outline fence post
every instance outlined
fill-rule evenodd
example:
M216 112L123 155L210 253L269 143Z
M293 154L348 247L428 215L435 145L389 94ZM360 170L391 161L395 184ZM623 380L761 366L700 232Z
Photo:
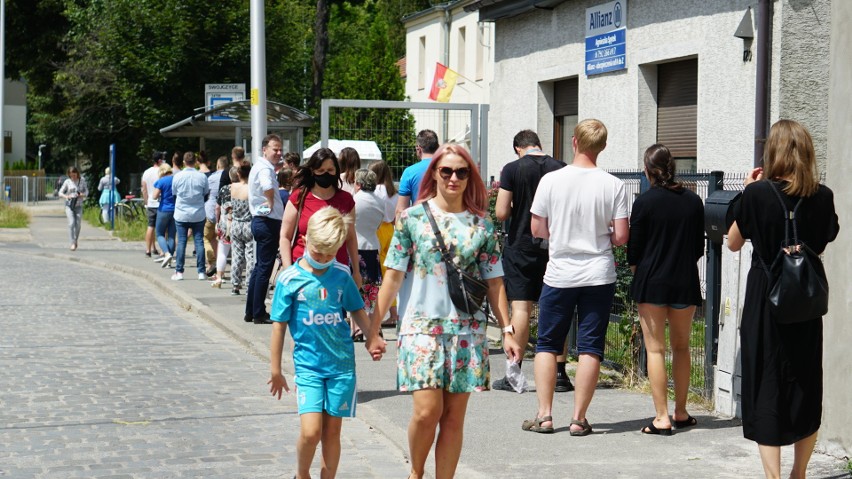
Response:
M27 206L29 205L29 181L28 177L25 175L21 177L23 180L23 195L24 205Z
M718 346L720 304L721 288L721 276L722 244L717 244L707 239L706 294L705 327L704 396L710 398L713 393L715 381L715 366L717 358ZM716 191L724 189L724 173L720 171L712 171L709 178L707 196Z

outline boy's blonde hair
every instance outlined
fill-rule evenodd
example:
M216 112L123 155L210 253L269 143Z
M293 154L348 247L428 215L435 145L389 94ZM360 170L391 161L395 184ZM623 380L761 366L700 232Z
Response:
M331 206L327 206L314 213L309 219L305 238L307 243L322 254L335 254L344 242L347 236L348 226L351 221L349 215L345 216L337 209Z
M586 119L577 124L574 130L574 136L577 140L577 152L584 153L598 154L605 148L607 139L607 129L601 121L594 119Z

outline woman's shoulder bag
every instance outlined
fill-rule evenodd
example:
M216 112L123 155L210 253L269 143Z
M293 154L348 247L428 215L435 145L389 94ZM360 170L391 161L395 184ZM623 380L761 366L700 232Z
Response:
M456 267L444 243L442 235L429 206L425 201L422 205L429 220L438 243L447 271L447 283L451 300L458 311L469 314L473 314L482 309L489 285L484 281L468 273L461 268Z

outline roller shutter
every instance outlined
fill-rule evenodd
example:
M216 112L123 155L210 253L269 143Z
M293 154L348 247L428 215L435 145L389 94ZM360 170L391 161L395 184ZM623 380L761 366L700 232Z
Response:
M668 63L658 65L658 89L657 142L667 145L675 158L697 158L697 58L688 60Z

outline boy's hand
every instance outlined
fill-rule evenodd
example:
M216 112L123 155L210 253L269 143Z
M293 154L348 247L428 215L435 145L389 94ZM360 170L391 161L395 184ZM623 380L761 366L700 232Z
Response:
M379 361L382 357L382 356L386 351L386 341L380 337L376 334L369 337L365 343L365 346L374 361Z
M272 396L276 396L280 400L282 395L282 391L289 393L290 389L288 385L286 380L282 374L278 374L276 375L272 375L270 380L266 383L271 385L270 390Z

